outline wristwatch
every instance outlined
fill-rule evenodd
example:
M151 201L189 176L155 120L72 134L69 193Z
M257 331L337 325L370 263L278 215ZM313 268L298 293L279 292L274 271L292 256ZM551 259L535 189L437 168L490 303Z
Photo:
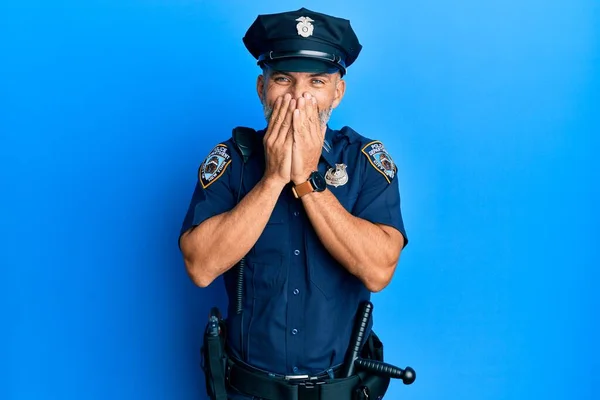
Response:
M292 191L296 199L308 194L314 192L323 192L326 188L326 182L323 176L317 171L313 171L310 175L307 181L292 187Z

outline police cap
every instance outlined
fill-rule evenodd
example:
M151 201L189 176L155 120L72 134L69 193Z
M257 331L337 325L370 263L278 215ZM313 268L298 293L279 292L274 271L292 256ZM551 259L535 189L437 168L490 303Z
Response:
M247 31L243 39L245 46L256 59L261 67L265 65L277 70L285 72L326 72L331 73L339 70L343 76L350 65L357 59L362 47L348 20L312 11L305 8L299 10L274 14L259 15Z

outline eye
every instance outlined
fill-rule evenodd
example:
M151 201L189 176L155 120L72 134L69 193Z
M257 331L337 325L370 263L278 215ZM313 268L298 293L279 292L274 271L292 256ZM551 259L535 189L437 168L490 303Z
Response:
M323 85L326 83L323 80L319 79L313 79L313 84L318 85Z
M289 82L289 78L288 78L284 76L277 76L273 78L274 81L278 83L285 83Z

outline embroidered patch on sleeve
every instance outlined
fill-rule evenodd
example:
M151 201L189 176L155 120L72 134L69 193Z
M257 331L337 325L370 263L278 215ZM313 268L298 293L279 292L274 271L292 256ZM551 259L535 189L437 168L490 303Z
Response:
M200 166L199 173L199 179L204 189L208 187L222 176L231 161L231 157L229 154L227 145L219 144L212 150Z
M386 150L383 144L379 141L373 141L364 146L361 152L366 155L371 165L384 176L389 183L392 181L397 171L396 165L394 163L392 158Z

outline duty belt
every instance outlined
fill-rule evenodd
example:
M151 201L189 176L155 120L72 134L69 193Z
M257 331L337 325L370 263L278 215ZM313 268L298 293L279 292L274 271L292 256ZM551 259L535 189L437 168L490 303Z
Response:
M342 379L331 379L327 373L315 376L279 376L266 373L230 359L227 366L226 378L228 384L240 392L267 400L328 400L351 399L352 394L360 379L358 375Z

